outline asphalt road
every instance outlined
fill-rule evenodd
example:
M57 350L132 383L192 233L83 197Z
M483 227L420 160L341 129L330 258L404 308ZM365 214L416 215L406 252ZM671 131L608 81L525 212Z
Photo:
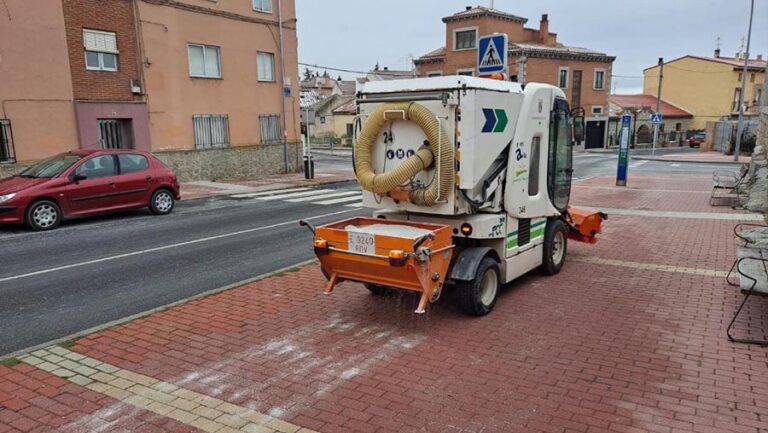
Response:
M152 216L146 211L136 211L105 217L73 221L52 232L34 233L18 228L0 228L0 301L0 356L215 289L313 258L308 231L297 226L297 219L312 218L314 223L322 223L370 212L355 206L357 185L352 182L322 187L331 191L301 191L292 196L202 199L179 203L173 214L165 217ZM613 175L616 169L616 155L582 153L575 156L575 176L577 181L596 176ZM633 161L629 178L635 173L710 173L721 166ZM317 170L344 168L350 157L318 154L316 158Z

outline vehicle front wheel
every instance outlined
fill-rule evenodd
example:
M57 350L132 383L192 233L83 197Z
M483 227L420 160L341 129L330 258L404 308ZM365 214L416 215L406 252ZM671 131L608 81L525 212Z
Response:
M170 213L173 209L175 205L175 199L172 193L166 189L162 189L155 192L152 196L150 203L149 208L151 212L157 215L166 215Z
M543 258L543 262L541 268L547 275L557 275L561 270L565 261L567 249L567 232L564 223L558 219L552 219L547 222L544 239Z
M59 206L54 202L47 200L41 200L36 202L35 202L28 207L26 213L26 223L32 230L39 231L45 231L54 229L59 226L62 219L62 212Z
M475 316L484 316L491 312L495 305L497 300L500 287L500 274L499 265L497 261L490 257L485 257L481 262L472 281L457 281L457 293L460 308L467 314Z

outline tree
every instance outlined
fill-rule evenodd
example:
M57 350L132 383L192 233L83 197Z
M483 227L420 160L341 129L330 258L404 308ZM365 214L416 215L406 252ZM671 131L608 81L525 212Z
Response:
M306 68L303 75L303 79L304 81L308 81L312 79L314 77L314 73L308 68Z

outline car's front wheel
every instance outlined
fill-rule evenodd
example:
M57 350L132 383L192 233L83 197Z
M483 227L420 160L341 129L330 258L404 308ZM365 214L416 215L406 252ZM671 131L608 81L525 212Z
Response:
M175 199L173 194L169 191L165 189L162 189L155 192L152 196L150 203L149 208L151 212L157 215L166 215L170 213L173 209L175 205Z
M26 214L26 223L32 230L39 231L43 231L55 229L61 223L62 217L62 212L59 206L55 203L49 200L41 200L31 204L27 209Z

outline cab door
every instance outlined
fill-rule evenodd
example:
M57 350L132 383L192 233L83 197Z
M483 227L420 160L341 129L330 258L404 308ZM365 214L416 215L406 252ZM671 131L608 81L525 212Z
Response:
M567 209L569 202L572 182L573 166L572 123L568 103L563 99L557 98L554 104L554 108L551 112L548 165L548 191L550 199L554 207L562 213Z

